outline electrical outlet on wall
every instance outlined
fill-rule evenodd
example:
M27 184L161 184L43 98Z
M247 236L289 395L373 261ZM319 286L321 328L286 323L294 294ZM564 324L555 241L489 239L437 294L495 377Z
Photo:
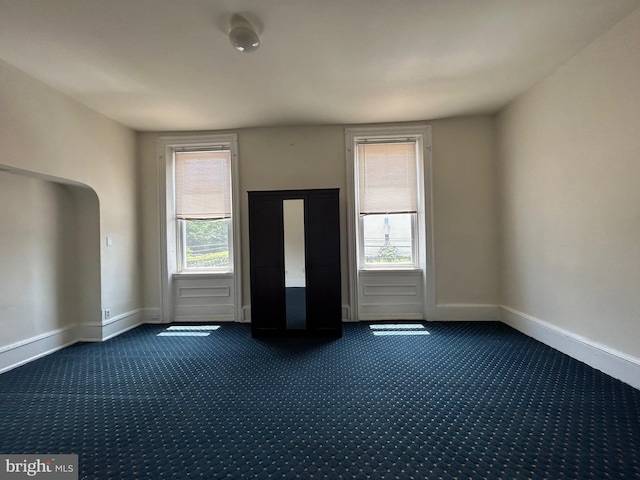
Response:
M110 318L111 314L110 309L105 309L103 310L104 314L104 318L105 320Z

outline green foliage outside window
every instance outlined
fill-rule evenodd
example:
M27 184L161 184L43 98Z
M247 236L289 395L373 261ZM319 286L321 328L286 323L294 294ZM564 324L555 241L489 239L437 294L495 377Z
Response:
M189 268L197 268L220 267L229 266L228 223L228 219L222 219L218 220L190 220L186 221L186 266Z
M407 256L402 256L397 246L391 245L385 245L380 247L377 253L376 257L367 260L371 263L403 263L410 262L411 258Z

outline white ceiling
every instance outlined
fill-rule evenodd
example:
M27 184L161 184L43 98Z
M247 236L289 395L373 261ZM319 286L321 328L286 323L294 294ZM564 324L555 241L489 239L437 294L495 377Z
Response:
M111 118L136 130L197 130L297 124L345 124L421 120L469 114L494 112L551 72L640 5L640 0L0 0L0 58ZM227 38L230 16L236 13L244 14L257 28L262 44L256 52L243 54L233 49Z

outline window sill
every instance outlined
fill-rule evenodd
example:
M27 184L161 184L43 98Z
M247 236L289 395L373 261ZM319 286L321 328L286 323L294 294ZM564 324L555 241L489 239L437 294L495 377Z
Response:
M231 271L222 271L218 272L210 271L206 271L202 272L184 272L176 273L172 274L172 278L177 279L194 279L217 278L234 278L234 273Z
M423 274L422 268L417 267L397 267L393 268L359 268L359 275L372 275L395 274L399 274L414 275L418 276Z

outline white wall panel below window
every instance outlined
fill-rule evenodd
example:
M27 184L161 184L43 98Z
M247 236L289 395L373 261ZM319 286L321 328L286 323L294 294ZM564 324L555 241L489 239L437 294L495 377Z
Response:
M421 270L387 271L359 271L358 320L419 320L424 319L424 299L423 274Z
M234 293L235 285L235 280L233 276L197 275L182 276L176 275L173 280L174 320L178 322L235 321Z

